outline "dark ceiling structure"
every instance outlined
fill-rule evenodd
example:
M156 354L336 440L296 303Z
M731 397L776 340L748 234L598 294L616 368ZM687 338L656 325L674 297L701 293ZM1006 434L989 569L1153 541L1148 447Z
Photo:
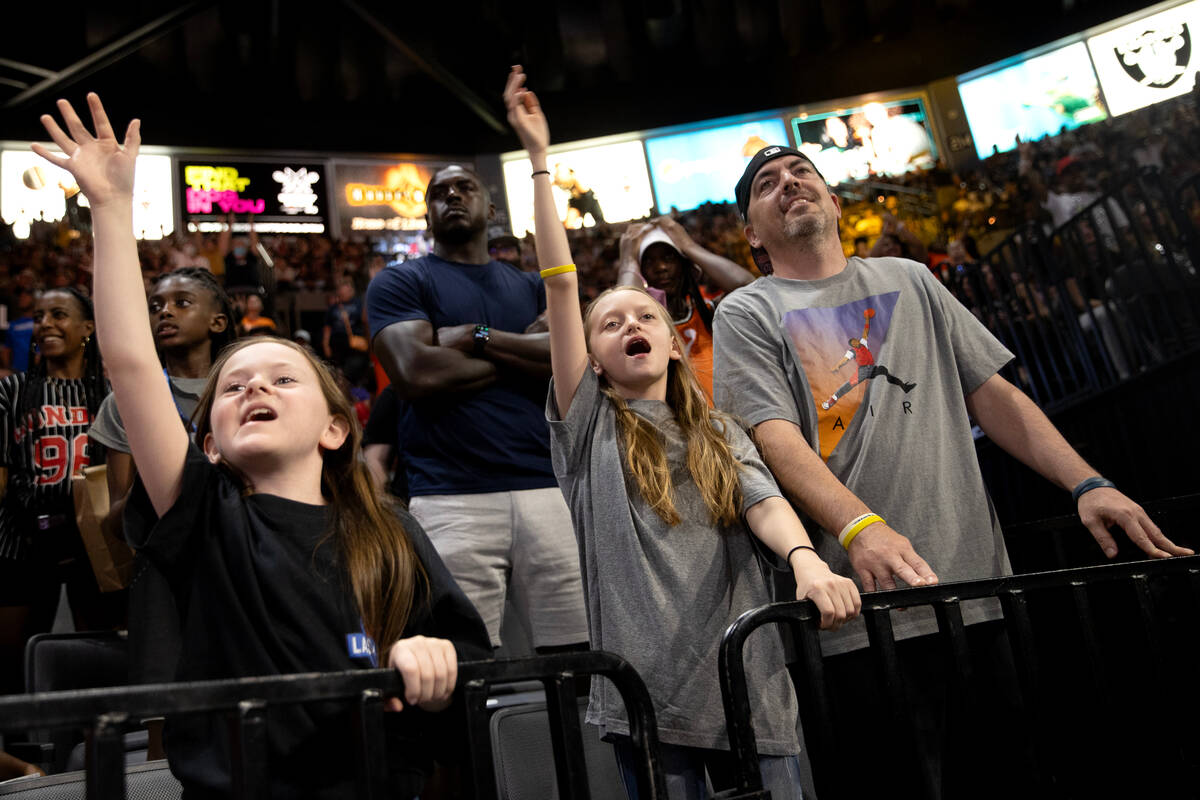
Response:
M383 3L372 0L225 0L94 2L6 3L0 37L0 139L45 138L36 119L60 96L79 102L87 90L100 92L115 123L140 115L147 143L208 148L467 154L515 149L499 96L509 64L524 63L550 117L556 142L683 123L921 84L978 67L1145 6L1137 0L1014 0L981 4L964 0L754 0L592 0Z

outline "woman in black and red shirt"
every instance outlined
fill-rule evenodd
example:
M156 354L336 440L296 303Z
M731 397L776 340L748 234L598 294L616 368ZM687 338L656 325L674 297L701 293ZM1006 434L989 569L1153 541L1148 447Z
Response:
M100 595L75 523L70 477L85 466L102 460L102 455L89 445L88 431L97 408L108 390L96 341L91 300L71 287L42 292L34 309L33 351L29 370L0 379L0 465L2 494L0 510L0 692L22 691L21 660L25 641L33 634L51 629L62 584L66 583L78 630L110 627L121 622L124 593L109 597Z

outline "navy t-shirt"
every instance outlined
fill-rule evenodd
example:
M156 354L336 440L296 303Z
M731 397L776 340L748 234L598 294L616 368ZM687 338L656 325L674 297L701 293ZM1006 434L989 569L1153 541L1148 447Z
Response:
M420 398L407 403L399 423L398 444L407 458L410 496L477 493L553 487L557 485L550 462L548 429L542 409L548 382L506 369L490 387L474 392ZM388 267L376 276L367 290L368 323L374 336L393 323L416 320L428 320L434 328L465 324L486 324L494 330L522 333L546 307L544 285L536 274L519 272L496 260L484 265L456 263L431 255Z
M330 340L331 350L336 354L344 354L349 348L349 334L365 335L364 324L362 317L363 309L363 300L357 296L345 303L335 303L326 311L325 325L330 328ZM347 318L350 324L350 331L348 332L346 326Z

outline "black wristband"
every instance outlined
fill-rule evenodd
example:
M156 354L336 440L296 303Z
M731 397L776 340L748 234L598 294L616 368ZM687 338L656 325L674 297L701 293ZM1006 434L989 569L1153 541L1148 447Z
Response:
M809 550L815 553L818 552L812 546L804 545L797 545L789 550L785 558L785 561L790 569L790 558L792 554L798 550Z
M1094 476L1081 481L1072 491L1072 496L1073 502L1077 504L1082 495L1094 489L1101 488L1116 488L1115 483L1100 476Z
M531 179L535 177L540 174L544 174L548 176L551 175L550 170L536 170L531 173Z

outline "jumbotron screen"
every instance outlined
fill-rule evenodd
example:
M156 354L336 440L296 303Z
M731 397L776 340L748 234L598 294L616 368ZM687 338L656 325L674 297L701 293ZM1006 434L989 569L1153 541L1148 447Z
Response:
M924 102L919 96L880 102L869 102L859 106L818 113L800 113L789 118L796 147L811 159L830 185L874 175L897 175L916 168L930 167L935 163L937 154Z
M734 202L734 189L746 165L757 151L771 144L787 144L786 130L780 118L770 118L647 139L646 148L659 213L667 213L672 207L686 212L708 202Z
M87 198L81 194L73 176L27 149L5 150L0 154L0 218L13 225L14 234L19 238L27 238L33 220L56 222L68 214L68 202L79 210L83 217L90 221ZM142 153L137 156L134 189L133 232L140 239L158 239L173 232L175 226L171 177L171 156Z
M571 149L569 145L549 155L548 164L560 218L571 228L590 226L600 222L619 222L642 218L652 213L654 202L641 141L628 142ZM534 229L531 162L519 152L502 156L505 187L514 236L519 237Z
M979 156L984 159L995 151L1005 152L1016 147L1017 140L1030 141L1104 119L1108 116L1086 46L1078 42L1030 59L1024 60L981 76L959 82L959 91Z

